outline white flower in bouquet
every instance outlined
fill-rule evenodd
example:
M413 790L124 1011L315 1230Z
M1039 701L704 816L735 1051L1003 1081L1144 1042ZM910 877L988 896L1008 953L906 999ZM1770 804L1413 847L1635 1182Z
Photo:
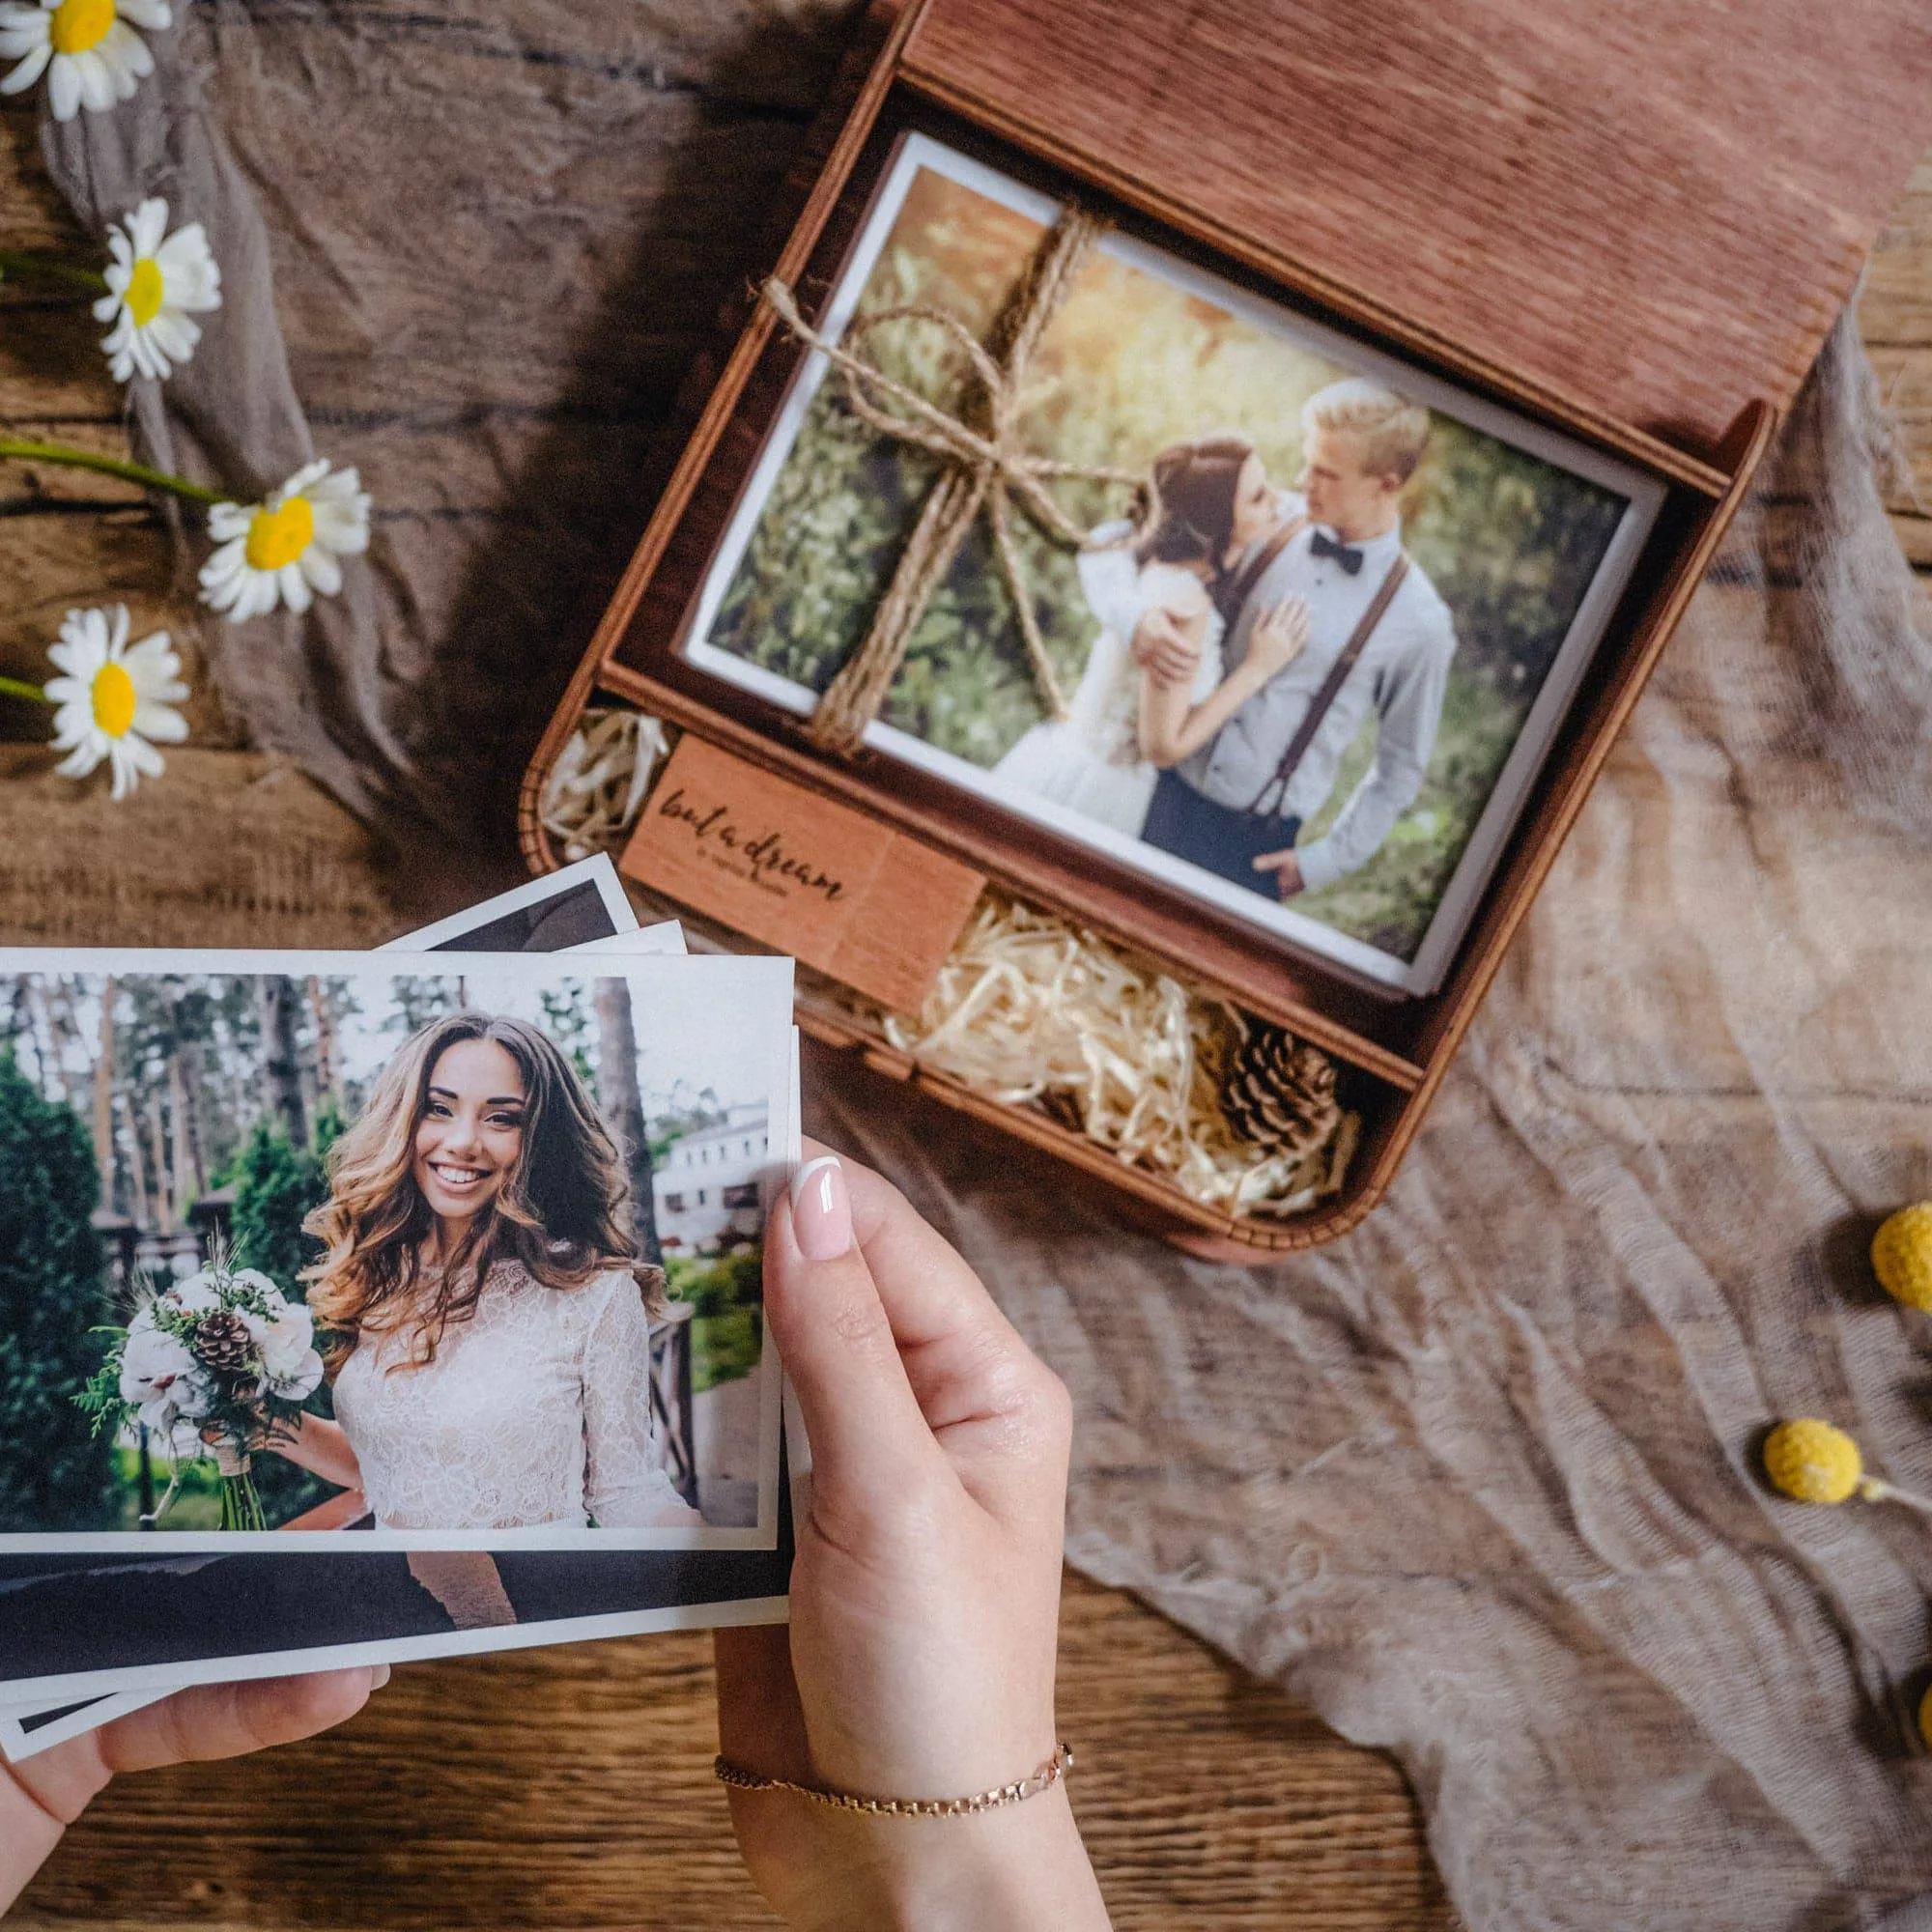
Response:
M190 695L178 676L182 665L166 631L157 631L128 646L129 616L126 606L115 606L111 612L101 609L69 611L47 657L61 674L44 684L43 697L55 707L53 749L70 753L56 768L62 777L85 778L106 759L112 771L112 800L119 802L144 775L156 777L165 769L156 742L177 743L187 737L187 722L173 706Z
M338 556L362 553L368 545L370 501L354 468L334 472L326 459L302 467L259 505L217 503L209 513L209 531L220 546L199 573L204 602L237 622L272 611L281 602L298 614L307 611L315 594L333 595L342 585Z
M167 0L38 0L38 4L0 4L0 59L18 63L0 82L0 95L25 91L45 71L48 78L48 107L55 121L71 120L81 105L98 113L133 95L141 79L154 71L154 57L129 21L151 30L166 29L173 19Z
M199 1374L193 1352L178 1338L154 1327L151 1310L143 1309L134 1318L121 1360L120 1392L123 1401L139 1408L139 1421L152 1430L165 1434L181 1411L180 1396L187 1392L184 1384Z
M324 1364L320 1353L311 1349L301 1355L287 1373L268 1372L268 1386L273 1395L291 1402L302 1402L320 1385L324 1376Z
M211 1312L222 1306L221 1298L208 1270L204 1269L188 1276L167 1289L159 1298L179 1310L197 1314Z
M180 1379L173 1390L174 1405L182 1420L190 1423L198 1423L207 1416L219 1401L221 1393L213 1378L204 1369L198 1365Z
M101 345L115 382L128 383L136 373L160 381L191 357L202 330L191 315L220 306L219 272L199 221L167 234L168 204L160 198L149 198L107 231L112 260L103 272L110 293L93 304L96 320L114 324Z
M264 1367L270 1378L284 1378L296 1374L313 1351L313 1317L305 1304L286 1304L264 1322L261 1348Z

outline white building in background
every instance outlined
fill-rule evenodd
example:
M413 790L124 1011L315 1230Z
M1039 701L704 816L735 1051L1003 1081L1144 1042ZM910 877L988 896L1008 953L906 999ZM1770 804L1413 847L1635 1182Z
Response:
M742 1239L755 1239L760 1232L759 1179L768 1160L768 1117L763 1103L744 1103L730 1107L722 1122L687 1133L674 1141L656 1164L653 1179L656 1219L661 1244L668 1255L719 1253Z

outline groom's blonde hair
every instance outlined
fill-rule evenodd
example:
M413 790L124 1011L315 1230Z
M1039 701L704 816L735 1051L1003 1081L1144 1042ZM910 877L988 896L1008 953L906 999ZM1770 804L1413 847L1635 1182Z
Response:
M1386 386L1364 378L1350 377L1327 385L1309 398L1303 408L1301 419L1304 432L1319 428L1359 438L1364 469L1374 474L1391 474L1406 482L1419 465L1430 432L1429 411Z

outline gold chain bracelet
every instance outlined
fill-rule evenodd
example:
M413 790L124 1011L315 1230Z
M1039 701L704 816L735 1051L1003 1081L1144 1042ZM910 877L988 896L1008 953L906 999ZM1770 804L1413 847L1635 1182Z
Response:
M787 1791L834 1807L868 1813L905 1817L952 1817L973 1814L1029 1799L1050 1789L1068 1774L1075 1763L1071 1748L1064 1742L1028 1776L966 1797L939 1800L876 1798L844 1793L790 1780L761 1776L720 1755L714 1761L715 1777L726 1785L743 1791Z

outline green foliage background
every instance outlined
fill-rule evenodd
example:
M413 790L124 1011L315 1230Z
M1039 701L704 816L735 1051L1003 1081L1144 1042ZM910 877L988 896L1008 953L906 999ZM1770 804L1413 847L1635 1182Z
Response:
M670 1256L666 1263L668 1289L672 1297L692 1304L693 1394L752 1374L759 1363L762 1335L762 1255L756 1251L713 1258Z
M1623 497L1440 415L1406 504L1405 540L1454 613L1459 642L1437 743L1423 790L1378 855L1354 876L1297 901L1297 909L1398 956L1411 958L1623 513ZM1029 376L1028 444L1043 456L1144 471L1166 444L1224 428L1248 437L1276 483L1292 486L1299 469L1302 402L1346 370L1144 271L1095 256L1041 343ZM933 458L878 437L848 412L837 380L817 391L722 604L709 642L819 692L859 643L936 473ZM1041 716L1008 591L980 526L969 538L915 632L884 720L980 767L990 767ZM916 180L865 291L861 315L910 302L946 310L983 339L1040 236L1037 225L927 170ZM1065 691L1074 688L1095 631L1071 559L1020 517L1016 529L1040 628ZM978 407L963 358L937 326L903 320L874 331L866 348L887 372L957 412ZM1064 507L1087 526L1122 512L1124 493L1083 484L1061 487ZM1373 720L1345 762L1328 808L1302 839L1330 824L1370 762Z
M90 1135L71 1106L48 1099L23 1075L11 1048L0 1050L0 1437L10 1452L0 1460L0 1528L12 1533L58 1530L97 1520L107 1505L113 1475L110 1444L94 1436L92 1420L72 1402L73 1391L87 1382L100 1354L93 1328L115 1319L104 1285L102 1247L92 1222L99 1185Z
M239 1263L265 1271L291 1299L307 1298L301 1272L321 1256L321 1242L301 1231L304 1217L327 1199L327 1179L323 1158L346 1123L327 1099L317 1109L314 1147L297 1149L271 1122L260 1121L238 1151L225 1178L236 1188L231 1227ZM333 1489L282 1456L267 1455L255 1459L253 1477L270 1522L284 1522L326 1501ZM185 1492L169 1510L169 1524L175 1528L202 1527L183 1515L196 1498ZM326 1380L307 1402L311 1412L332 1418L331 1387ZM211 1481L204 1485L211 1500L217 1494Z

